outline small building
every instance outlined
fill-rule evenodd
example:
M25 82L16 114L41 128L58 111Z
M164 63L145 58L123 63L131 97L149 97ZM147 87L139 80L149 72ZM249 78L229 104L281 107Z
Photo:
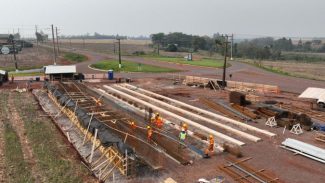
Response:
M325 88L316 88L310 87L308 88L303 92L299 95L299 98L313 99L317 104L319 108L325 108Z
M7 34L0 34L0 48L2 44L3 45L9 44L9 36L11 35Z
M0 87L4 82L8 81L8 72L3 70L0 70Z
M58 81L73 80L76 73L76 66L74 65L61 66L55 65L48 65L50 66L45 66L44 71L46 76L47 75L51 81Z

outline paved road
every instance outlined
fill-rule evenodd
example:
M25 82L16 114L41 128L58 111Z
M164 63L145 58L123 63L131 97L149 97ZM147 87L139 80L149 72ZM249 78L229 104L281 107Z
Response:
M277 85L283 90L291 92L299 93L308 87L320 87L325 88L325 82L307 79L298 78L289 76L282 75L270 72L245 63L230 61L232 66L227 69L227 79L230 79L228 74L232 74L233 76L231 80L247 82L251 82L264 84ZM221 78L222 74L222 69L218 69L206 67L202 67L187 65L178 64L167 62L155 61L139 57L129 56L123 56L122 58L123 60L132 61L144 64L149 64L157 66L177 69L181 71L180 74L185 75L196 75L206 77L217 78ZM102 53L97 53L90 51L78 50L77 52L87 55L89 57L89 61L77 64L77 68L78 72L87 73L102 73L102 71L98 71L88 68L88 65L95 63L104 59L116 59L115 55L106 54ZM168 74L156 73L119 73L115 76L120 77L143 78L152 77L158 78L163 77L172 77Z

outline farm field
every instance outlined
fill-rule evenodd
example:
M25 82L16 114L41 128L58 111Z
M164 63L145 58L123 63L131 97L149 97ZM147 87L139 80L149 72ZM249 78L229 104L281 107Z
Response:
M0 108L0 143L1 151L0 164L5 166L0 166L0 177L2 182L90 182L95 182L85 167L81 164L76 151L71 148L60 132L49 118L45 117L31 93L15 93L9 90L0 90L0 104L5 107Z
M41 68L46 65L50 65L53 64L53 51L51 48L45 47L40 46L38 50L35 46L32 48L25 48L20 52L16 55L18 67L19 70L36 69ZM72 64L78 62L85 61L87 58L78 54L72 53L61 52L59 57L57 61L57 64L62 65ZM11 53L10 55L0 55L0 69L4 69L8 71L12 71L15 70L15 66L14 57Z
M310 79L317 80L325 81L325 62L323 63L319 62L313 63L307 63L291 61L262 61L261 64L261 68L273 72L285 75ZM259 67L259 63L249 62Z

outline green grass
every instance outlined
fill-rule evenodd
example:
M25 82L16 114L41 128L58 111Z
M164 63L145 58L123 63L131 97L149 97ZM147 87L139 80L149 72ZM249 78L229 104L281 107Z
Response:
M9 182L14 182L12 183L21 182L27 183L30 182L34 182L26 162L24 160L21 144L20 144L18 135L17 134L12 127L10 122L10 118L9 120L4 120L4 142L5 140L4 148L5 164L6 168L5 171ZM8 93L4 92L0 92L1 98L1 103L2 107L0 109L1 118L5 119L4 118L9 115L9 111L7 107L8 95Z
M26 98L26 94L23 93L21 94L16 93L14 102L19 114L21 114L23 120L25 125L27 136L31 143L33 151L35 155L38 160L38 165L47 179L48 182L72 182L70 183L79 182L83 182L83 177L90 175L86 168L82 165L80 161L73 160L77 157L71 150L66 143L63 136L58 130L50 119L46 118L41 118L35 117L40 115L37 111L37 106L33 103L36 101L27 100L23 100Z
M37 72L25 73L21 73L17 72L19 73L13 72L9 72L8 75L10 78L13 74L13 76L41 76L45 74L43 73Z
M325 54L317 53L299 52L284 52L282 55L284 60L289 61L293 61L306 63L310 63L325 62Z
M39 69L43 67L44 66L26 66L22 67L19 67L18 70L26 70L35 69ZM4 70L10 72L12 72L16 70L15 67L0 67L0 70Z
M158 56L147 56L149 57L144 57L151 60L155 60L159 61L170 62L181 64L185 64L199 66L210 67L219 68L223 67L224 60L219 60L208 58L204 58L200 60L198 60L188 61L181 57L176 57ZM227 67L231 66L230 65L228 62Z
M135 72L154 73L171 72L175 72L179 70L173 69L160 67L151 65L143 64L135 63L137 62L122 61L122 67L120 70L119 67L118 61L112 60L105 60L91 65L91 67L103 70L111 70L123 72Z
M86 59L88 58L84 55L80 55L82 54L67 52L69 53L65 53L64 56L65 59L71 61L80 63L78 62L81 62L88 60Z

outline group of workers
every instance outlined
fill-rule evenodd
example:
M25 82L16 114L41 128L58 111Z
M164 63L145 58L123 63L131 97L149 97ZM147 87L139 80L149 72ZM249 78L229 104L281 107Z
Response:
M150 142L152 141L153 130L151 126L154 126L158 128L158 129L162 129L164 124L164 120L161 117L159 113L155 113L154 117L152 117L150 121L151 123L151 124L147 126L147 141ZM188 133L188 125L185 123L184 122L181 126L181 130L179 134L179 138L180 142L184 143L187 137ZM209 154L214 151L214 144L215 144L213 135L209 135L209 143L208 148L206 148L204 153L205 157L209 157ZM131 128L134 129L138 126L135 125L135 122L131 121L133 122L130 122Z

